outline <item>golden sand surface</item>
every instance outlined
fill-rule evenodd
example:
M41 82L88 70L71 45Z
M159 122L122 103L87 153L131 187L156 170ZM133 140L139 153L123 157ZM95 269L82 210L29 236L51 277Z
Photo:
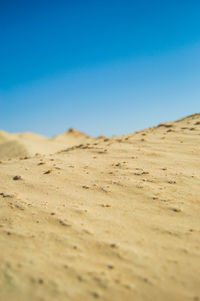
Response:
M120 301L145 300L200 300L200 114L196 114L178 121L167 123L136 133L119 137L94 139L73 130L52 139L29 133L23 134L9 134L0 131L0 301L60 301L71 300L75 301L90 300Z

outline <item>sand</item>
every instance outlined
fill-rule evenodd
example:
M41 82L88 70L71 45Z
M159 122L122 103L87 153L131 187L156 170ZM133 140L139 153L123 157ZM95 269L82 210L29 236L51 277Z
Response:
M67 147L70 147L84 143L90 142L94 140L93 138L89 137L82 133L71 129L69 131L61 135L54 137L50 139L46 137L36 134L31 133L15 134L10 134L0 131L0 160L4 159L18 158L26 156L32 156L36 154L51 154L63 149Z
M200 300L200 190L199 186L200 146L200 115L196 114L175 122L167 123L136 133L119 137L94 139L73 131L51 139L31 134L11 135L0 132L0 246L0 300L15 301L38 300L42 301L67 300Z

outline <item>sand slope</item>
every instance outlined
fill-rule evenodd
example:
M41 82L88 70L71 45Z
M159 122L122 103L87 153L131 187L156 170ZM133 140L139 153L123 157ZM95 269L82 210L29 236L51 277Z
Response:
M200 268L200 193L199 185L200 145L200 115L197 114L173 123L168 123L130 135L108 139L97 139L78 146L68 147L53 154L43 154L20 160L15 158L8 161L2 161L0 165L0 294L0 300L15 300L19 301L32 300L50 301L59 300L200 300L199 272ZM21 177L17 181L12 178L17 175Z

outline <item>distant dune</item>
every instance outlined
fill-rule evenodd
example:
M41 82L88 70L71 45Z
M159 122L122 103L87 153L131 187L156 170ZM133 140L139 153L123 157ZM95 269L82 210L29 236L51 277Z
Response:
M89 142L94 140L94 138L91 138L80 132L70 129L69 131L63 134L50 139L46 137L39 135L31 133L11 134L5 133L7 132L0 131L0 159L6 159L17 158L25 156L32 156L37 153L42 154L47 154L54 153L63 149L76 145L83 143Z
M199 272L200 268L200 146L200 114L195 114L175 122L163 123L156 126L133 134L109 138L104 137L92 138L73 130L51 139L30 133L18 134L8 134L0 131L0 294L0 301L62 301L71 300L75 301L96 300L114 301L151 300L200 300Z

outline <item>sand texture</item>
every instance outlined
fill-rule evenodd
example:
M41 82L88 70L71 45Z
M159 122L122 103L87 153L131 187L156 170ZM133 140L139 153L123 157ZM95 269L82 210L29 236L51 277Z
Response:
M103 300L107 301L144 300L200 300L200 115L196 114L172 123L167 123L136 133L119 137L94 139L72 130L52 139L32 134L8 134L0 131L0 288L0 301L26 301Z

